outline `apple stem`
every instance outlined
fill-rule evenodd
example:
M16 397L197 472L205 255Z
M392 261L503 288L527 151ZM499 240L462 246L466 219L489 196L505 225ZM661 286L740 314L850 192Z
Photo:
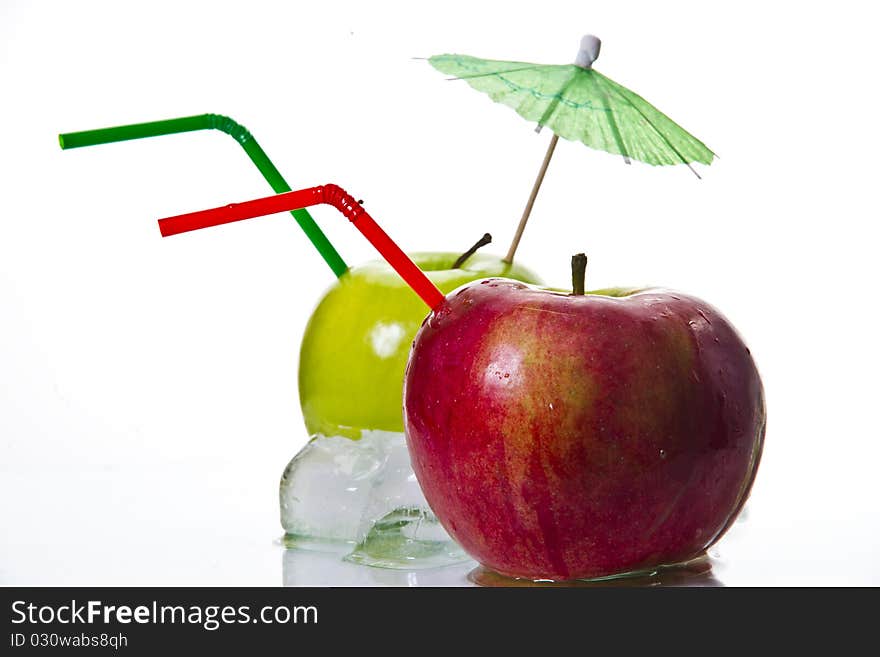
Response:
M585 295L585 271L587 263L587 257L583 252L572 256L571 261L572 281L573 295Z
M481 247L491 243L492 237L490 233L485 233L474 245L456 259L452 267L454 269L460 268L465 262L468 259Z

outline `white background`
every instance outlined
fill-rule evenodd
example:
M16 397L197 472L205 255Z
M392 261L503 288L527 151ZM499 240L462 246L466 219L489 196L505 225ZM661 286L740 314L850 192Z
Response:
M277 480L286 462L307 440L298 404L296 376L299 340L310 310L333 277L287 215L162 240L154 222L160 217L265 195L269 189L234 141L216 131L62 152L57 133L208 112L228 114L248 127L294 187L337 181L358 197L406 250L462 250L486 230L496 235L495 252L504 253L550 136L460 82L450 82L417 58L445 52L550 63L572 62L581 33L592 32L604 39L596 69L643 95L721 155L698 182L685 168L650 168L561 141L517 257L553 284L566 285L571 252L588 252L590 286L660 284L696 294L721 309L743 333L763 374L770 416L765 453L746 519L721 543L717 578L725 584L880 584L878 486L877 164L876 33L860 2L442 2L422 3L30 2L2 0L0 12L0 584L99 584L464 583L464 571L406 574L287 561L278 546ZM370 247L333 209L319 207L312 213L350 264L374 257Z

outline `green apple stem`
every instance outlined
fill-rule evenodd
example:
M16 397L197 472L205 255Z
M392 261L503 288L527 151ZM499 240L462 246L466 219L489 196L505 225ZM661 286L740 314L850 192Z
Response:
M587 257L583 252L572 256L571 261L572 281L573 295L585 295L585 271L587 263Z
M492 237L490 233L485 233L474 245L456 259L453 265L453 269L459 268L481 247L491 243Z

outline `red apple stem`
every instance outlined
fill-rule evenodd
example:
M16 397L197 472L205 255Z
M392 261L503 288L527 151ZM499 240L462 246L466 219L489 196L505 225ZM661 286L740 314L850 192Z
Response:
M571 261L572 281L573 295L585 295L585 271L587 264L587 257L583 252L572 256Z
M475 244L457 258L453 264L452 268L455 269L460 268L478 249L492 242L492 235L486 232Z
M436 310L446 300L442 293L383 230L351 195L335 184L320 186L284 193L236 204L160 219L159 224L161 235L167 236L266 215L295 210L320 204L329 204L338 209L364 235L383 257L432 310Z

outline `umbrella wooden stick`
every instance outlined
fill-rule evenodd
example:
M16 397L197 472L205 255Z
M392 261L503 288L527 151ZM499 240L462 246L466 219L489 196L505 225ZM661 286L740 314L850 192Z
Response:
M512 242L509 248L508 252L503 261L509 264L513 262L514 255L517 249L540 187L551 159L558 140L558 135L554 134L550 142L540 169L532 189Z

